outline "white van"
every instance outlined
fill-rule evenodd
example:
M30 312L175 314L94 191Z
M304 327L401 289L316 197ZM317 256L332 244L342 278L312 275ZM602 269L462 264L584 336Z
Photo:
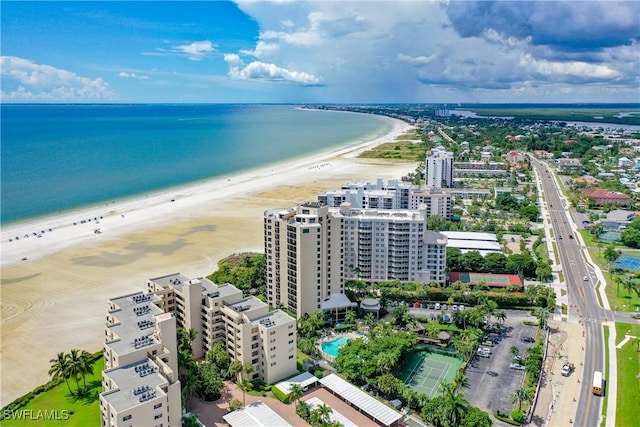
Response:
M440 303L436 303L435 305L435 309L438 310L442 309L441 308L441 304Z

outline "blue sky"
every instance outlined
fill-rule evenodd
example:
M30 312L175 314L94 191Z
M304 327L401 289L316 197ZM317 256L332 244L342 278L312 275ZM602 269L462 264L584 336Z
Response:
M553 1L481 1L276 1L222 2L1 2L1 102L166 102L260 103L509 102L640 102L640 2Z

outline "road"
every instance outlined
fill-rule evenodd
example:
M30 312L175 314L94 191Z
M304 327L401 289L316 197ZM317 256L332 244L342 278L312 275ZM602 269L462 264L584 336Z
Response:
M576 239L571 224L568 202L561 197L561 193L556 184L553 174L545 163L532 159L532 163L540 177L546 203L550 215L553 233L566 284L569 304L568 310L569 318L580 318L583 325L586 342L584 365L584 374L574 426L600 426L602 398L591 393L591 384L594 371L604 371L604 357L605 353L602 323L608 320L615 320L615 313L603 309L599 306L596 294L596 287L598 279L594 270L585 261L581 254L581 248L579 243Z

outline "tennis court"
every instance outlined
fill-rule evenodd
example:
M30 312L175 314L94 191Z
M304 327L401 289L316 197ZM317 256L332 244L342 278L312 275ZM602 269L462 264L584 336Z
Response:
M484 273L470 272L450 272L450 281L453 283L457 281L471 285L476 285L483 283L491 287L507 287L511 285L517 285L522 286L522 282L517 275Z
M410 359L399 374L399 378L406 384L415 391L424 393L431 397L436 395L441 383L450 383L454 381L457 373L462 364L461 360L452 356L447 356L426 351L413 352Z
M617 232L605 232L597 236L599 237L597 238L604 242L608 243L612 243L620 241L621 237L621 233Z
M615 261L615 266L618 268L627 270L636 271L640 270L640 258L628 255L622 255Z

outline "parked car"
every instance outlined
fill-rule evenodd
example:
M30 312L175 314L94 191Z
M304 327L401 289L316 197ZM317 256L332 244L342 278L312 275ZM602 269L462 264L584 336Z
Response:
M522 365L517 363L511 363L510 366L511 369L519 370L523 370L526 368Z
M530 343L534 343L535 341L535 339L533 337L529 336L523 336L521 339L522 342Z
M458 306L454 304L453 306L452 304L452 309L453 311L457 311L458 310Z
M428 305L428 306L430 309L434 309L435 308L435 304L432 302L431 301Z
M447 310L448 309L448 305L445 303L444 302L441 306L441 307L443 310Z
M442 309L441 308L441 304L440 303L436 303L435 305L435 309L438 310Z

